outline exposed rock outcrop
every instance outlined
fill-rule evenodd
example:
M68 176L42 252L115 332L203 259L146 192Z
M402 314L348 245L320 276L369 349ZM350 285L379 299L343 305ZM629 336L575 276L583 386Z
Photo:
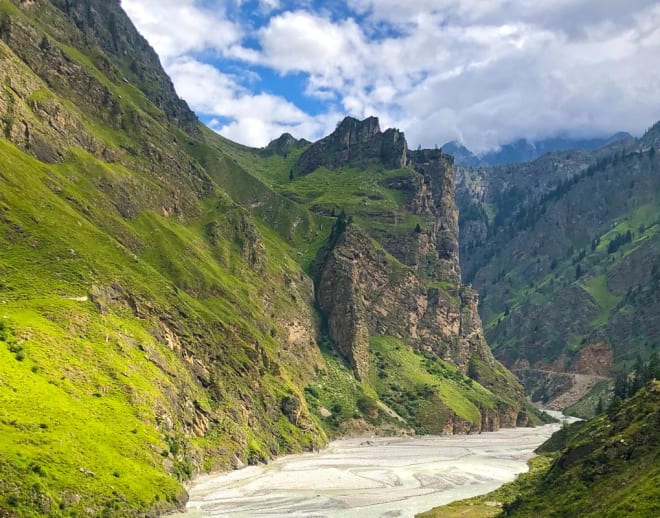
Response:
M407 176L384 176L380 185L403 194L406 212L423 222L410 232L402 232L395 222L363 227L339 218L328 246L319 255L316 266L317 300L326 320L328 334L351 365L357 377L365 379L370 371L369 341L372 336L390 336L403 341L416 350L433 354L457 366L461 372L491 388L506 386L505 391L519 406L503 404L498 410L482 409L482 423L461 425L461 419L446 421L442 431L498 428L526 421L518 416L523 389L494 359L484 338L482 326L477 310L478 300L476 293L461 284L458 250L458 213L454 201L453 159L439 150L408 151L402 133L392 142L384 143L377 119L371 117L360 123L352 119L345 119L331 136L310 147L302 156L299 165L304 172L320 167L366 166L373 161L382 161L384 155L397 157L396 163L384 164L391 167L405 164L412 172Z
M93 0L82 2L73 2L69 0L54 0L51 2L67 16L80 32L74 33L56 20L52 25L52 29L58 38L71 40L73 35L82 35L83 41L71 41L71 43L91 47L99 47L107 55L118 61L123 65L125 76L118 79L140 84L147 98L157 106L162 109L169 121L193 136L200 137L197 117L184 100L178 97L171 80L162 68L157 54L142 35L135 29L131 21L123 12L119 0ZM112 67L110 59L100 63L102 71L112 78L118 71Z
M357 375L363 377L367 372L369 335L386 335L404 338L416 349L432 352L458 366L463 373L467 373L470 360L475 357L495 363L484 339L481 324L477 311L477 296L473 291L458 284L446 289L428 286L414 270L397 263L368 236L353 226L349 226L336 240L323 262L317 287L317 296L320 307L326 316L330 336L351 363Z
M332 134L315 143L306 150L295 165L294 173L298 175L306 175L321 167L332 169L348 166L364 167L369 164L382 164L384 168L394 169L406 166L407 146L403 133L395 129L389 129L383 133L380 129L379 122L376 117L370 117L362 121L347 116Z

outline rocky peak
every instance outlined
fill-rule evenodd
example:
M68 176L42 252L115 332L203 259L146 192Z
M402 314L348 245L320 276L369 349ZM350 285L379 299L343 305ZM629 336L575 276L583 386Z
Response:
M310 144L310 142L304 139L297 139L289 133L284 133L279 137L271 141L261 152L262 156L271 156L275 154L285 157L294 149L304 147Z
M336 139L350 145L354 145L367 142L373 139L377 134L381 132L378 117L371 116L361 121L355 118L348 116L343 119L338 125L335 132L330 136L335 136Z
M332 169L349 166L363 167L373 163L379 163L390 170L406 166L407 146L404 134L396 129L389 129L383 133L380 129L378 118L370 116L362 121L347 116L337 127L333 133L310 146L301 156L294 168L294 172L298 175L306 175L321 167Z

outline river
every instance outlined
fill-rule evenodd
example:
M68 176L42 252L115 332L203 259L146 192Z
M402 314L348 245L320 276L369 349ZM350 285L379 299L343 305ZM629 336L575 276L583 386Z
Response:
M243 516L366 517L412 517L416 513L457 500L486 493L515 478L517 474L527 471L526 461L533 455L533 450L560 428L559 423L535 428L518 428L471 435L344 439L331 442L322 452L284 456L266 465L248 467L228 473L206 475L196 478L188 489L190 499L185 513L174 515L181 517Z

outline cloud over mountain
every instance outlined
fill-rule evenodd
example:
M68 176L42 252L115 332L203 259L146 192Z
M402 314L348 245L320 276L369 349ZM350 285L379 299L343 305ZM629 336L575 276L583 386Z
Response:
M521 137L542 138L562 133L577 136L597 136L625 130L638 134L660 116L660 69L655 65L660 51L660 5L653 1L637 0L633 2L572 0L545 2L497 0L411 0L402 4L393 0L344 0L335 2L271 0L183 1L123 0L123 6L160 55L179 92L207 122L224 135L250 145L263 145L284 131L312 139L327 133L341 115L378 115L383 123L405 130L412 145L432 146L456 139L478 152Z

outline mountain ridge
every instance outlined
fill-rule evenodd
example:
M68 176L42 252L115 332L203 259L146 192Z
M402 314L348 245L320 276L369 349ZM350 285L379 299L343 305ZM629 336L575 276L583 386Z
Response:
M486 323L486 334L498 357L514 369L567 372L613 376L632 367L638 354L645 359L657 346L659 334L650 315L656 310L657 280L653 273L658 255L657 230L658 166L655 148L658 142L656 125L639 139L617 142L595 151L571 151L546 155L531 163L480 169L457 168L457 202L461 210L461 254L463 275L481 294L480 314ZM599 400L599 394L592 397L592 407ZM547 396L555 389L548 387Z
M444 144L441 149L454 156L457 165L467 167L499 166L533 161L546 154L579 149L590 151L602 148L617 142L631 140L632 136L626 132L618 132L607 137L597 138L570 138L561 136L539 140L530 141L523 137L510 143L504 144L497 149L488 151L479 155L475 154L458 141L451 141Z

